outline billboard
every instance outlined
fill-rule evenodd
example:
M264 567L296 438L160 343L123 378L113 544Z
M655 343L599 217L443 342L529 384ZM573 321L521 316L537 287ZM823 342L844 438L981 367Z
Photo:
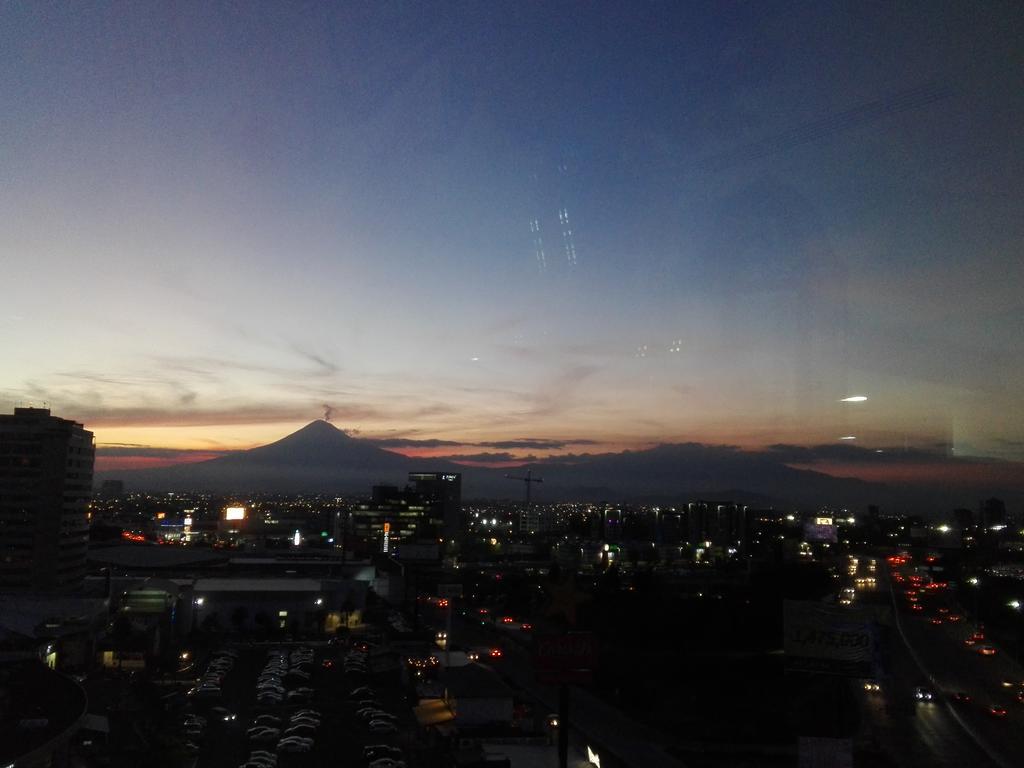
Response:
M246 511L244 507L227 507L225 510L225 520L230 521L236 521L245 519L245 515Z
M810 543L837 543L837 529L833 518L829 517L813 517L805 520L804 525L804 541Z
M784 604L784 641L785 669L789 672L806 672L863 678L875 675L881 655L880 628L870 613L812 601L798 601L786 600Z
M596 636L589 632L570 632L565 634L540 635L535 638L534 664L538 680L547 683L586 683L591 681L593 668L598 664L599 646Z

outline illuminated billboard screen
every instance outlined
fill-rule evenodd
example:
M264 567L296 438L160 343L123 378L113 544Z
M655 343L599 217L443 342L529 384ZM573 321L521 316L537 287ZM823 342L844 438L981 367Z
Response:
M804 526L804 541L811 543L837 543L837 530L832 517L816 517L805 521Z
M225 511L225 520L243 520L245 517L245 507L228 507Z

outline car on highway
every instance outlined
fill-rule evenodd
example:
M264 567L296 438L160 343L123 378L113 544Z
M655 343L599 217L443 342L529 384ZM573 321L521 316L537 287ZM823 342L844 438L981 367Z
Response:
M989 645L982 645L977 648L977 654L984 656L993 656L998 653L997 649L993 646Z
M870 692L875 692L880 691L880 684L876 680L870 679L863 682L863 690Z
M1005 718L1007 715L1007 710L1002 705L995 703L990 703L986 710L991 717L998 718Z
M960 691L953 694L951 698L954 703L959 704L969 704L973 701L973 697L969 694L965 692Z
M934 696L929 688L922 686L916 686L913 692L914 699L919 702L933 702Z
M378 719L376 720L371 720L368 725L368 728L371 733L378 734L388 734L397 732L397 727L392 723L386 720Z
M937 626L942 624L944 623L942 618L937 616L930 619L930 623Z

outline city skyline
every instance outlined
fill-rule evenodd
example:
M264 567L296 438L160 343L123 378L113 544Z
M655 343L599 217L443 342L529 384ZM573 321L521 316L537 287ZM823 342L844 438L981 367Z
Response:
M720 11L489 9L464 6L447 16L387 4L364 10L195 7L45 10L9 3L2 13L0 94L8 108L0 148L7 170L0 211L10 228L0 252L10 290L0 321L0 406L40 402L96 432L99 462L191 459L272 442L318 416L410 455L500 456L499 464L566 453L601 453L684 441L770 451L772 446L856 446L923 456L917 475L948 472L950 455L998 473L1024 457L1024 420L1014 385L1024 376L1020 307L1022 212L1019 135L1024 99L1013 76L1020 59L1008 10L943 8L924 14L888 9L794 9L780 3ZM813 465L865 477L881 467L819 450Z

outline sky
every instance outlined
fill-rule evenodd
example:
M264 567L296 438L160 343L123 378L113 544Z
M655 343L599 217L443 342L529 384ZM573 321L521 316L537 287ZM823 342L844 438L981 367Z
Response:
M506 3L7 3L0 6L0 286L0 410L40 403L91 428L107 466L190 460L273 441L317 417L410 454L519 457L640 448L683 440L745 447L855 445L863 449L1024 460L1024 300L1024 106L1022 12L1018 3Z

